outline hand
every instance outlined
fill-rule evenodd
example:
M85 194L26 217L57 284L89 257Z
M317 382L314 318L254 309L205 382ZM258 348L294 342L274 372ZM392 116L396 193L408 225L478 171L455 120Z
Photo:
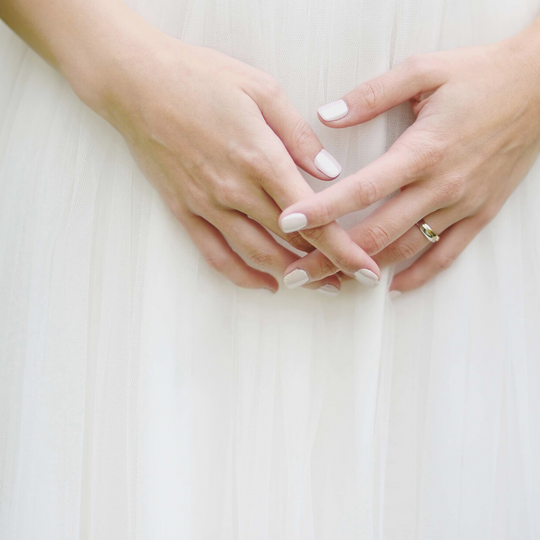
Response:
M420 286L452 263L476 235L497 213L505 201L529 170L540 150L540 22L536 23L514 38L497 44L422 55L411 58L387 73L354 89L341 100L319 108L321 122L330 127L341 128L365 122L406 101L410 101L416 120L381 158L329 188L288 208L280 217L280 223L286 223L292 214L305 216L306 228L319 227L347 213L367 207L398 190L398 194L380 206L364 221L349 231L352 238L370 254L380 266L411 258L427 247L431 248L407 269L395 276L390 289L407 291ZM320 279L340 269L318 250L287 267L286 273L302 267L313 279ZM431 245L415 224L423 218L442 237L438 243Z
M325 180L338 176L341 169L293 107L275 80L266 74L216 51L184 44L160 32L118 0L96 0L82 4L77 0L3 0L0 4L0 16L47 60L64 74L81 99L109 122L124 136L138 164L155 186L209 263L236 284L252 288L264 287L274 291L279 287L271 274L278 275L298 257L276 242L267 229L304 251L320 246L336 264L352 272L365 267L379 273L377 264L335 223L302 234L309 243L299 235L283 232L277 223L280 210L313 193L297 169L295 163L312 175ZM338 277L329 276L324 281L306 286L335 294L340 288ZM306 282L302 272L287 280L289 286L298 286Z
M301 250L308 251L311 245L322 248L336 264L345 264L345 270L352 272L368 267L378 273L377 266L358 245L335 223L304 233L310 244L296 233L283 232L277 224L281 209L313 193L294 164L322 180L334 179L341 171L340 165L322 148L320 141L296 111L274 79L262 72L213 50L186 45L167 37L153 43L147 66L139 55L136 71L124 71L107 106L107 117L125 137L138 164L155 185L171 210L184 227L209 264L238 285L246 287L265 287L275 291L278 286L271 274L280 275L298 257L277 243L265 229L270 230ZM340 284L336 276L310 286L316 289L329 283L339 290ZM288 280L287 285L301 285L306 281L300 274L295 281ZM228 245L233 246L242 258Z

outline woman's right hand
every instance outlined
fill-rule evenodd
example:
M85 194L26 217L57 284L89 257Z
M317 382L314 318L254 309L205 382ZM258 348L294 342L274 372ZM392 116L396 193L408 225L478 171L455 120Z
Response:
M98 93L86 76L72 77L70 82L80 97L106 119L124 136L139 166L157 189L173 213L182 224L208 263L237 285L250 288L267 288L275 292L279 285L273 276L282 276L284 269L299 257L281 245L266 231L271 231L302 251L310 251L312 246L324 251L333 262L353 274L364 267L379 275L377 264L334 222L317 229L291 234L282 231L277 223L281 210L314 193L294 164L323 181L335 178L341 171L339 164L325 151L314 133L297 112L275 80L267 74L212 49L188 45L144 25L129 45L120 48L112 65L100 80L105 82ZM306 286L316 289L329 284L325 290L337 293L341 283L335 275ZM286 281L288 287L303 286L309 278L299 275Z

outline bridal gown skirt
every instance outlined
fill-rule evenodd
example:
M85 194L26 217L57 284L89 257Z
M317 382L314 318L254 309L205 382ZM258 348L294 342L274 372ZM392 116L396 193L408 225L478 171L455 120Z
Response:
M5 27L0 27L0 539L15 540L539 540L540 531L540 163L536 164L491 224L472 243L451 268L420 289L390 301L387 292L391 275L387 269L377 290L347 282L336 299L307 290L280 290L278 294L238 289L209 268L134 163L120 135L79 101L65 81ZM293 0L131 0L132 7L161 30L186 41L218 49L277 76L293 102L349 174L381 155L411 120L405 107L362 126L339 131L327 129L316 120L315 109L415 53L493 42L519 32L540 12L538 0ZM347 227L365 217L360 213L342 221ZM322 182L305 177L317 191Z

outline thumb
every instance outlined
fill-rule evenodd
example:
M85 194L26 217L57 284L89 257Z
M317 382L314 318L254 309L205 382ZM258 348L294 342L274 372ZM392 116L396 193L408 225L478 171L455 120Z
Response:
M398 65L393 69L382 75L358 86L341 99L322 106L318 109L319 118L326 126L339 128L346 127L369 121L384 112L411 99L421 93L432 90L440 86L445 82L443 72L436 58L436 54L424 54L411 57Z
M328 180L335 179L341 173L342 168L335 158L326 150L313 130L305 121L293 105L281 87L276 87L276 90L256 101L267 124L281 140L297 166L312 175L322 180Z

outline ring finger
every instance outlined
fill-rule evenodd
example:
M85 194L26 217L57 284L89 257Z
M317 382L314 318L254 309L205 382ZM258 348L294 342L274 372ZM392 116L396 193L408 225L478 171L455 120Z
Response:
M347 239L352 243L360 246L370 255L378 253L408 230L427 213L427 209L434 206L427 196L427 191L419 187L414 186L403 191L380 207L360 224L348 231ZM333 274L341 270L350 275L350 271L324 255L321 251L315 251L304 257L287 268L286 275L301 269L309 277L310 281L316 281ZM377 283L371 280L369 275L354 273L357 280L365 285L370 286ZM318 229L301 231L303 235Z
M250 265L256 268L261 269L275 276L281 276L285 268L297 260L298 256L281 245L259 224L245 215L234 210L226 210L206 217L214 226L220 230L230 244L232 244L244 260ZM317 288L330 284L339 291L340 287L340 282L337 276L328 276L328 278L321 282Z
M376 255L374 258L380 266L387 266L399 262L410 259L427 247L432 247L430 242L417 226L413 226L404 234ZM465 217L454 207L449 207L430 214L423 219L438 235L442 235L445 230Z

